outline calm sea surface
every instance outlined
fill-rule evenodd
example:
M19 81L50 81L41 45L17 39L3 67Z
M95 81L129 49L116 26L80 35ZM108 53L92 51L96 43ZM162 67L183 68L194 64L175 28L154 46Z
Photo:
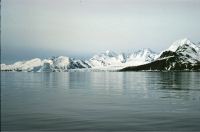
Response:
M189 131L194 130L200 130L200 72L77 72L55 73L43 73L1 72L1 130L16 130L21 131L34 130L32 131L45 130L63 131L70 130L82 131L84 130L93 131L97 130L102 131L107 131L111 130L115 131L148 130L166 130L175 130L180 131L185 130Z

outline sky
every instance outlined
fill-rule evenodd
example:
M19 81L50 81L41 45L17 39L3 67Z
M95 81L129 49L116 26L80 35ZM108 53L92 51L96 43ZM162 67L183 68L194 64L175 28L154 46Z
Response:
M154 51L159 52L169 47L176 40L184 38L188 38L195 42L200 42L200 0L1 0L1 63L12 63L18 60L25 60L38 57L41 58L45 58L62 55L77 58L88 58L94 54L108 50L119 52L130 52L144 48L149 48Z

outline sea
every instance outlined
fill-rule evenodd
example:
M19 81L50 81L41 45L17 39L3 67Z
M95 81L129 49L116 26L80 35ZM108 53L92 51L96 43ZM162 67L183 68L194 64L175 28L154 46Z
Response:
M60 72L44 73L22 72L1 72L1 131L200 131L200 72L88 72Z

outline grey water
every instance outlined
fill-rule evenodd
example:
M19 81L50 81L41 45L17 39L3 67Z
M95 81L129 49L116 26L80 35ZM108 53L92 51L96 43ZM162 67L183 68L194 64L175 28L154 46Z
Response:
M1 72L1 131L51 131L123 131L144 130L153 131L157 130L162 131L191 131L193 130L200 131L200 72L75 72L53 73L34 73L12 72Z

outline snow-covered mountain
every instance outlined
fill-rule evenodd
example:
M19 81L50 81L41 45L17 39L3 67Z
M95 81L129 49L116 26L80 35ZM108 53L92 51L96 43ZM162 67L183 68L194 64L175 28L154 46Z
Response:
M196 63L200 61L200 45L198 44L196 44L190 41L189 39L185 38L186 39L179 40L173 43L165 52L168 51L174 52L178 54L180 57L182 62L184 63L188 62L189 63ZM162 57L161 55L160 57Z
M20 61L10 65L1 64L1 70L6 71L30 71L34 69L34 67L42 66L43 61L42 63L41 59L37 58L34 59L26 61Z
M167 49L158 54L154 52L149 49L144 49L134 52L126 54L127 53L117 53L108 50L99 54L94 55L93 57L87 60L83 60L70 58L65 56L53 57L49 59L44 59L42 60L38 58L26 61L20 61L10 65L1 64L1 71L22 71L45 72L52 72L68 71L72 69L79 69L102 70L118 70L124 68L123 70L186 70L184 69L190 70L194 70L200 68L200 44L196 44L192 42L188 39L182 39L177 41L176 41Z
M1 64L1 70L6 71L28 71L41 72L62 71L67 71L71 69L76 69L89 68L93 70L98 70L96 69L105 70L113 70L120 69L127 66L132 66L149 63L149 62L153 61L156 55L157 54L153 52L149 49L144 49L128 54L122 53L118 54L112 51L108 51L97 54L88 60L83 60L75 59L63 56L55 57L49 58L51 59L46 59L42 60L38 58L26 61L20 61L10 65Z
M155 59L158 54L149 49L144 49L140 50L128 55L126 59L126 66L135 66L143 64L149 63L155 60Z
M119 66L123 65L124 62L126 58L125 57L123 54L118 54L112 51L107 50L106 52L103 52L99 54L95 55L90 59L88 60L88 64L92 65L90 66L93 67L102 67L115 66Z
M192 42L188 39L186 38L174 42L169 48L161 52L155 59L155 60L150 63L138 66L133 67L129 67L122 69L126 71L133 70L200 70L200 45Z
M134 66L148 63L153 61L155 57L157 54L149 49L144 49L131 53L127 54L123 53L118 54L112 51L107 51L93 56L88 62L91 66L91 67L95 68L108 67L119 67Z
M46 59L42 60L38 58L26 61L20 61L15 63L11 65L9 65L1 64L1 70L4 71L26 71L31 72L29 71L38 72L43 72L60 71L68 71L69 69L86 68L91 68L88 64L81 60L79 60L63 56L58 56L60 57L53 57L49 59Z

